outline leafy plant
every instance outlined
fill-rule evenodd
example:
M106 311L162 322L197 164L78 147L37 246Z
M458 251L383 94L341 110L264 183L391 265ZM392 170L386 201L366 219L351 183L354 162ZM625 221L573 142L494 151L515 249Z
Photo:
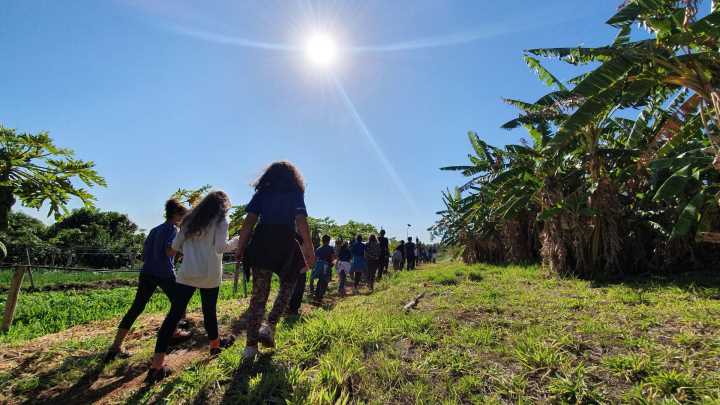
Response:
M14 130L0 126L0 231L7 229L10 211L17 199L27 207L39 209L47 202L49 207L49 214L58 218L67 213L67 206L71 197L77 197L86 207L92 207L95 198L85 189L76 185L76 180L89 187L106 185L105 181L94 169L94 162L75 159L73 150L57 147L46 131L38 134L18 133Z

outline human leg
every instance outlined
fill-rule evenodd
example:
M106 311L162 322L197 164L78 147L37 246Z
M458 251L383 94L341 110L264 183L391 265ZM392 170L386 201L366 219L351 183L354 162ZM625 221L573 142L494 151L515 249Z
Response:
M265 309L270 289L270 285L272 276L272 271L264 269L253 268L253 279L252 294L248 311L248 322L246 346L251 347L257 347L258 339L258 332L262 321L264 317Z

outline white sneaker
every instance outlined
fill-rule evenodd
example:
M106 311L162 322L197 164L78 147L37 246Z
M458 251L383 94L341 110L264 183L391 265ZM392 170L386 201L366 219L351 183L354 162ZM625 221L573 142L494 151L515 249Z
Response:
M242 358L243 363L250 363L254 362L254 361L257 356L259 352L257 347L251 347L247 346L244 350Z
M266 323L263 323L259 330L259 334L258 338L261 343L265 346L271 348L275 348L274 333L275 331L273 326Z

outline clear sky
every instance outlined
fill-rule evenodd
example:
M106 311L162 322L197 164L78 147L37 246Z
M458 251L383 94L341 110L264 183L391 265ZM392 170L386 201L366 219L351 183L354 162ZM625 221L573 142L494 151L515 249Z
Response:
M340 222L353 219L385 227L392 236L405 236L406 224L413 224L412 234L428 240L427 230L441 205L441 189L460 183L457 175L437 170L441 166L463 163L469 147L465 133L472 129L494 144L514 143L524 134L499 129L515 112L500 100L505 97L533 100L546 91L522 61L522 51L529 48L605 44L613 38L615 31L602 23L615 12L621 0L552 0L480 1L419 0L327 1L194 1L166 0L106 1L7 0L0 8L0 124L22 131L48 130L60 146L73 148L80 158L93 160L110 186L95 190L100 208L125 212L144 229L161 222L163 201L178 187L192 188L207 184L227 191L234 203L248 203L252 190L249 184L271 160L287 159L296 163L307 180L306 200L310 215L333 218ZM319 30L329 34L340 49L336 65L323 70L309 63L301 49L310 34ZM562 66L556 71L563 80L572 76L572 71Z

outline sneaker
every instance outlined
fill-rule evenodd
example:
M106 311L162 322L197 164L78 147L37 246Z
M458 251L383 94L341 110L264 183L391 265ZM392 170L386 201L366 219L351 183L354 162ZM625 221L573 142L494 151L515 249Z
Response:
M246 346L243 353L242 357L242 361L244 364L248 364L253 362L258 355L259 352L257 346L252 347L248 346Z
M178 323L177 328L182 329L188 330L193 328L195 325L196 327L195 322L188 319L181 319Z
M259 330L259 334L258 339L264 346L271 348L275 348L274 333L274 326L270 325L266 323L263 323Z
M179 340L183 340L188 339L192 336L192 332L177 328L179 329L176 329L172 337L172 339Z
M120 348L110 348L105 355L103 359L105 363L115 360L116 358L125 359L131 357L132 353L124 349Z
M211 348L210 353L211 357L213 357L217 356L224 350L230 347L234 344L235 340L235 336L228 336L230 337L220 339L220 343L219 347L215 348Z
M151 385L167 377L172 374L172 370L166 366L161 367L163 368L158 369L150 368L147 375L145 379L145 383Z

